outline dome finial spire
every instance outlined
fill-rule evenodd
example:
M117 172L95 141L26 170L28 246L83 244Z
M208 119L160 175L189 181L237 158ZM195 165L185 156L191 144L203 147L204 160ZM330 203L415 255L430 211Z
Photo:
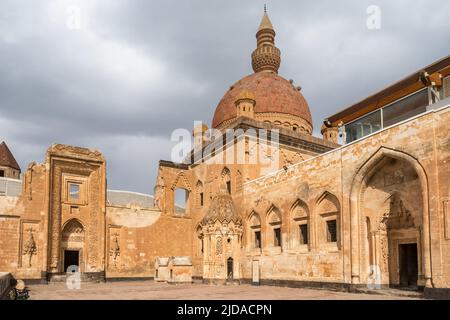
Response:
M257 42L257 46L256 50L252 54L252 67L255 72L265 71L278 73L279 68L281 60L281 54L279 49L275 45L275 36L276 34L271 22L267 13L267 8L264 4L264 14L256 34Z

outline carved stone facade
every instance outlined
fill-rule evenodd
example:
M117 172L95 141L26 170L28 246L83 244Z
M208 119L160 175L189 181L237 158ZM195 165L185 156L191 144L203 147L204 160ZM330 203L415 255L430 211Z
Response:
M19 222L20 230L18 242L21 249L19 257L12 255L6 256L2 255L2 267L8 266L8 271L12 271L16 277L49 279L66 271L67 264L71 254L80 270L95 277L104 278L105 267L103 258L104 254L104 245L106 201L105 197L106 189L106 181L105 160L99 152L87 149L63 145L53 145L47 151L45 164L31 163L24 175L22 195L15 200L16 204L7 214L8 219L14 219ZM16 246L14 237L2 239L6 245L12 247Z
M200 223L201 229L201 236L203 243L203 278L205 282L222 283L228 281L238 281L241 277L240 270L241 272L240 252L242 237L242 220L237 212L231 196L226 187L226 184L222 182L219 191L214 197L206 215Z

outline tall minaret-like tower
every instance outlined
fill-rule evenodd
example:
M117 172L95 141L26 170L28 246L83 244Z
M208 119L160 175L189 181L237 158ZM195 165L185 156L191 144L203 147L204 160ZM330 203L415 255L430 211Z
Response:
M262 19L258 30L256 34L257 42L257 47L252 54L252 67L255 72L272 72L277 73L280 65L281 59L281 53L279 49L275 45L275 37L276 33L269 18L265 7L264 9L264 14Z

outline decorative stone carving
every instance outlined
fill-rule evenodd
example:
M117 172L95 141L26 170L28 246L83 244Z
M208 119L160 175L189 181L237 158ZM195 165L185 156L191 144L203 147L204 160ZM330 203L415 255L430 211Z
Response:
M231 196L228 192L224 183L213 199L207 213L200 223L202 230L205 250L203 252L203 279L218 279L223 281L236 279L240 277L239 273L233 274L233 277L227 279L226 274L229 267L226 259L232 256L234 263L238 263L239 259L239 248L233 248L232 243L237 243L243 232L242 220L237 212ZM197 228L197 235L200 233ZM225 249L227 254L224 254Z
M308 216L308 209L306 205L303 201L299 200L298 200L295 205L292 215L294 219L298 219L307 218Z
M174 190L178 187L183 187L190 192L192 189L191 185L183 172L181 172L174 181L171 187L172 190Z
M216 253L217 255L221 255L223 252L223 239L220 235L218 238L217 236L216 249Z
M379 230L393 229L410 228L414 228L415 226L414 219L410 211L404 206L403 202L400 198L396 192L389 197L386 201L389 201L388 210L382 214L379 225Z
M58 153L58 154L65 153L70 153L74 155L85 156L86 156L92 159L104 161L104 158L102 154L98 150L94 150L86 148L60 144L54 144L47 150L47 154Z
M37 247L36 243L34 239L34 235L33 234L34 231L31 226L28 230L27 228L28 235L28 239L24 244L23 251L23 255L27 255L28 257L28 267L32 267L32 257L37 254Z
M380 244L381 242L381 266L382 272L388 272L389 250L388 252L388 240L386 236L387 235L381 235Z
M112 258L113 264L115 267L116 265L118 256L120 256L119 236L119 234L117 233L115 233L111 236L113 237L112 242L110 247L110 251L109 253Z

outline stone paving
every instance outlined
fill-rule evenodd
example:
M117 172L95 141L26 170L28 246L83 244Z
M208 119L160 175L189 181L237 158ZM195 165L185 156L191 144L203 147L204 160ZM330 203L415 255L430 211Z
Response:
M35 300L156 300L160 299L165 300L266 300L272 299L277 300L370 300L411 299L394 295L385 295L358 293L351 293L322 290L266 286L236 285L223 286L199 284L181 284L175 285L150 281L124 281L122 282L92 283L81 283L81 288L77 290L69 290L64 283L57 283L46 285L29 285L30 293L30 299Z

